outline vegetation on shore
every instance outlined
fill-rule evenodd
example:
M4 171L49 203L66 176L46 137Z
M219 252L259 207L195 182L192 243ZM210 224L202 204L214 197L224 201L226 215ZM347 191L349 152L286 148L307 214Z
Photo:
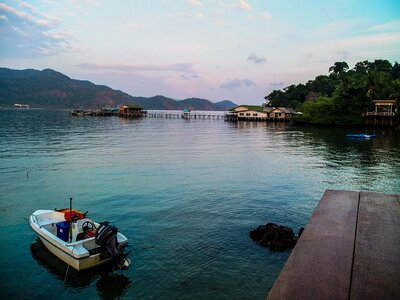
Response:
M396 61L393 66L388 60L383 60L379 59L372 62L367 61L357 62L351 70L346 62L337 62L329 68L329 75L320 75L304 84L291 85L281 90L275 90L265 97L272 106L292 107L304 114L297 116L294 121L315 124L356 125L366 123L362 118L362 113L373 110L374 106L372 100L383 99L395 99L399 104L400 94L400 65Z

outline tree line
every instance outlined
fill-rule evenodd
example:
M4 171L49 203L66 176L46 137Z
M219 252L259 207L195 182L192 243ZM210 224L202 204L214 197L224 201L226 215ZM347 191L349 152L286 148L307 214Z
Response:
M375 109L372 100L387 99L394 99L398 104L400 97L400 66L396 61L393 65L387 60L378 59L373 62L366 60L361 62L357 62L351 70L346 62L337 62L329 68L329 75L320 75L304 84L291 85L281 90L275 90L265 97L269 106L280 107L291 107L303 113L294 119L299 122L303 122L315 124L327 124L346 125L365 124L361 113Z

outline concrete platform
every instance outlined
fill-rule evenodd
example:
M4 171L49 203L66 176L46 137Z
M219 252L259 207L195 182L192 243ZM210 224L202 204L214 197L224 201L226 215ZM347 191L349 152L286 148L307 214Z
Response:
M390 195L374 193L326 190L312 217L292 252L268 296L267 300L285 299L400 299L400 195Z

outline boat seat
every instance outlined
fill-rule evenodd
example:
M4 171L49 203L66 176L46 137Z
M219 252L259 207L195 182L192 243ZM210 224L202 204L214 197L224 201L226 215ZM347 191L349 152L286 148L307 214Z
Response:
M93 222L92 220L88 218L83 218L85 219L81 219L74 222L74 226L76 226L76 227L79 232L83 232L83 224L86 222Z
M54 220L45 220L45 221L38 223L38 224L40 228L44 226L51 225L57 226L55 225L58 223L62 222L64 221L60 221L54 222Z
M83 225L85 222L89 222L93 223L93 221L92 220L88 218L83 218L85 219L76 220L78 221L73 222L72 229L73 227L73 236L72 240L75 241L77 241L92 237L95 235L95 228L93 228L94 230L90 231L84 231L83 229Z
M56 224L64 221L63 218L63 214L62 214L58 212L48 211L50 212L38 214L33 214L32 216L37 224L41 227L53 224Z
M84 231L79 233L78 235L77 233L76 241L78 241L90 238L95 236L95 231L93 230L91 231L84 232Z

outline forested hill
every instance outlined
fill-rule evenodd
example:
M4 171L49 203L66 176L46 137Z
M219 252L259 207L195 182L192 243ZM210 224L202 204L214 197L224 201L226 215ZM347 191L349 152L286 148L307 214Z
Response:
M227 110L237 105L229 101L223 101L216 103L211 102L205 99L191 98L179 101L162 96L157 96L148 98L142 97L133 97L121 91L115 90L103 85L97 85L89 81L79 80L74 80L63 74L50 69L46 69L41 71L32 69L22 70L15 70L4 68L0 68L0 106L11 106L15 103L29 104L31 107L50 108L96 108L108 105L115 106L119 104L139 104L145 109L181 109L188 108L200 110Z
M392 65L388 60L376 60L373 62L366 61L358 62L351 70L346 62L337 62L329 68L329 75L320 75L304 84L291 85L281 90L275 90L265 97L270 101L269 105L274 106L292 107L304 114L296 119L297 120L317 124L359 124L363 123L361 116L363 112L373 109L373 104L372 100L383 99L395 99L399 105L400 95L400 66L397 62Z
M212 111L221 111L228 110L236 106L236 104L230 101L226 100L214 103L206 99L194 98L190 98L182 100L176 100L163 96L160 95L152 97L133 97L133 102L141 105L146 109L151 109L158 110L162 109L167 110L180 110L188 108L197 110Z

